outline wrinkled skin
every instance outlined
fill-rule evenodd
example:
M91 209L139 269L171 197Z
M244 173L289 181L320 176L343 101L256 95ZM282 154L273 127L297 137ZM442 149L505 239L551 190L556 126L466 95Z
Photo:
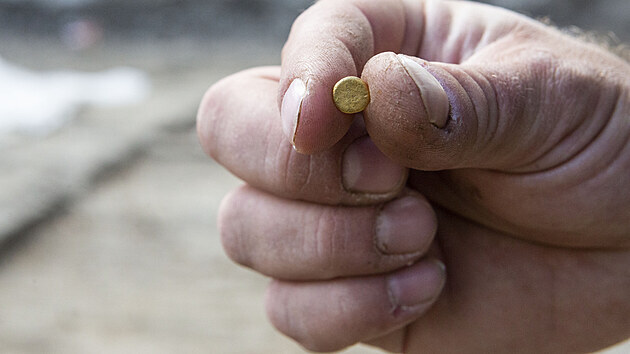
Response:
M202 146L216 160L247 183L224 199L219 218L225 251L235 261L273 278L267 297L267 311L274 326L310 350L331 352L362 341L395 352L583 352L601 349L630 337L630 64L601 48L569 37L529 19L501 9L473 3L408 0L322 0L297 18L283 52L282 67L256 68L230 76L210 88L199 109L198 130ZM337 79L358 74L369 84L372 100L362 117L344 115L335 109L329 93ZM438 80L448 98L450 113L444 124L434 124L435 101L419 99L422 95L396 53L406 54ZM296 77L304 81L307 89L302 101L296 128L287 135L282 120L292 116L283 107L285 94ZM376 234L386 229L384 240Z

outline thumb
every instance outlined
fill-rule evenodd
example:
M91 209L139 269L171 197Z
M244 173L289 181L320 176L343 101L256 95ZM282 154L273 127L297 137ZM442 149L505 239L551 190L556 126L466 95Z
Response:
M617 86L601 79L601 74L583 69L579 60L563 60L561 55L534 50L518 54L504 55L495 61L486 54L485 59L455 64L428 62L417 58L391 53L383 53L372 58L364 67L363 78L369 84L372 100L365 112L366 127L375 144L390 158L408 167L424 170L436 170L460 168L486 168L514 172L531 172L544 170L559 165L581 151L601 130L616 105Z

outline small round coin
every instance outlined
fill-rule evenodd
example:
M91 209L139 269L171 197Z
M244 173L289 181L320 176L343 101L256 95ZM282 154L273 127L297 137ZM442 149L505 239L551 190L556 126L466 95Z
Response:
M368 85L363 80L358 77L353 76L349 76L342 79L336 83L333 89L333 99L336 106L341 112L348 114L353 114L361 112L366 108L370 101L370 95Z

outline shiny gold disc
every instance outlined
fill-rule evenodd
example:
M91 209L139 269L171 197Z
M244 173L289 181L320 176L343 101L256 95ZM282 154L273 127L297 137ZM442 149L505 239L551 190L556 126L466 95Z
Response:
M341 112L349 114L359 113L366 108L370 101L370 95L368 86L360 77L350 76L342 79L336 83L333 89L333 99L336 106Z

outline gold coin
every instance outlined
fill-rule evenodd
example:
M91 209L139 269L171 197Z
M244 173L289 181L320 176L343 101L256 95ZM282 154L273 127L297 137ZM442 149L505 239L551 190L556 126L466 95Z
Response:
M364 110L370 102L370 95L368 85L363 80L358 77L353 76L349 76L342 79L336 83L333 89L333 99L336 106L341 112L348 114L358 113Z

